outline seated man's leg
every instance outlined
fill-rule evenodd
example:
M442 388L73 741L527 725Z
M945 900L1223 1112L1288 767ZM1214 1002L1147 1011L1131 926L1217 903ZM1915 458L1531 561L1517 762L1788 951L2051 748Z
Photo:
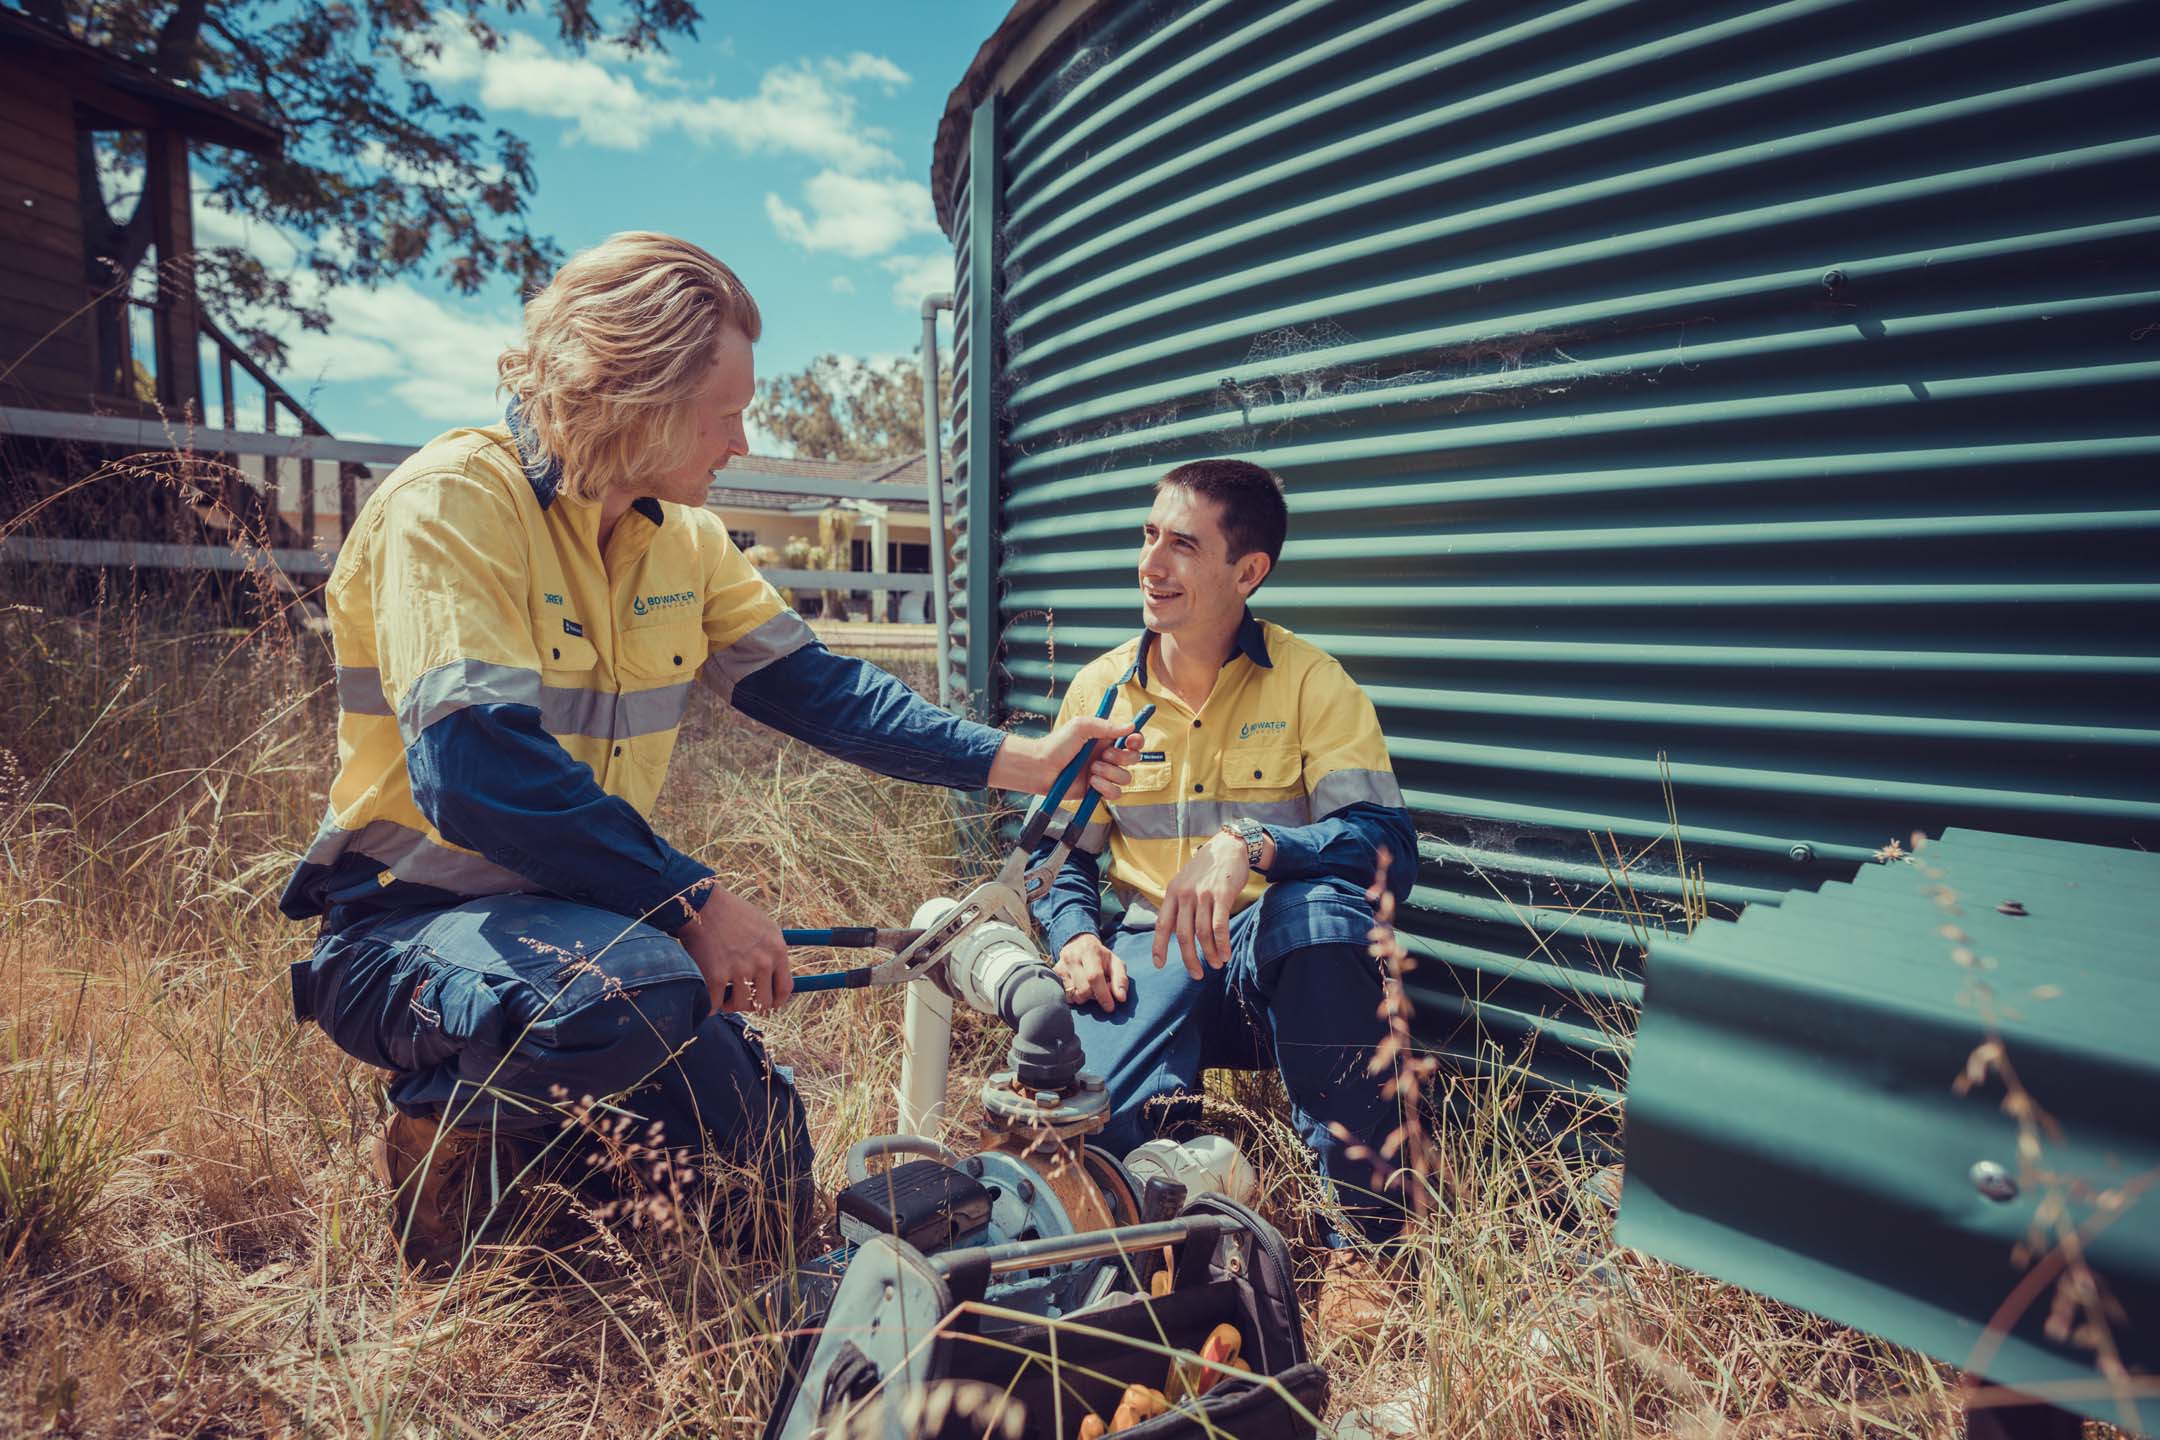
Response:
M1366 1069L1385 1028L1377 1013L1382 995L1382 971L1368 951L1373 912L1360 889L1344 880L1279 882L1233 921L1232 1004L1243 1003L1268 1038L1291 1105L1293 1121L1350 1219L1371 1239L1385 1238L1403 1219L1395 1192L1377 1195L1376 1159L1350 1159L1353 1145L1376 1154L1399 1119L1395 1102L1380 1093L1384 1077L1369 1076ZM1340 1125L1349 1138L1338 1138L1330 1128Z
M1194 982L1177 956L1174 939L1167 963L1159 970L1152 964L1153 931L1119 931L1110 942L1128 975L1128 998L1107 1014L1091 1001L1075 1007L1074 1016L1085 1056L1085 1070L1103 1076L1111 1103L1110 1123L1091 1141L1118 1158L1158 1134L1197 1121L1206 1039L1221 1011L1225 987L1223 972L1208 970L1205 980Z

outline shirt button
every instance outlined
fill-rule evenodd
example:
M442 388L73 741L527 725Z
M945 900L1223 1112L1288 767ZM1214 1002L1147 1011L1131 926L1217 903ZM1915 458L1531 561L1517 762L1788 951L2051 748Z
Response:
M1263 771L1256 769L1253 773L1253 779L1259 779L1263 778Z
M1200 783L1195 783L1194 788L1195 793L1204 793L1204 784Z
M613 754L619 757L622 753L622 746L618 744L613 747Z
M561 653L559 647L551 648L551 658L560 659Z
M1199 719L1195 719L1192 723L1192 728L1197 729L1202 728L1202 723Z
M673 657L675 665L679 667L683 662L681 655L679 654Z

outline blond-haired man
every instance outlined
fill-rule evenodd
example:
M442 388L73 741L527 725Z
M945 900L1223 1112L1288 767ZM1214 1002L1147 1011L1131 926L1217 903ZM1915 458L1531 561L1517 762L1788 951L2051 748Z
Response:
M608 1128L647 1150L753 1168L771 1191L800 1197L811 1161L801 1102L742 1015L786 1003L793 981L777 923L650 827L694 679L749 716L851 762L914 781L1041 792L1072 752L1117 727L1089 720L1032 742L951 717L873 666L828 652L746 560L703 504L714 472L743 453L761 315L735 274L696 245L662 235L629 232L576 257L526 306L524 338L498 361L510 405L504 423L440 435L397 469L361 510L325 597L337 663L339 763L327 816L281 900L287 916L322 920L319 942L292 974L296 1015L317 1021L347 1053L392 1072L393 1117L378 1148L404 1256L417 1266L447 1266L510 1218L509 1183L555 1152L576 1148L599 1099ZM1105 759L1092 780L1111 795L1124 772Z

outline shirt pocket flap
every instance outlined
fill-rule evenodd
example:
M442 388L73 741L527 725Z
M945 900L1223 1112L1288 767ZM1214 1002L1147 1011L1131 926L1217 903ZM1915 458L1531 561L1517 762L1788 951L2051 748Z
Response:
M1143 795L1165 790L1173 783L1172 765L1165 759L1161 761L1133 762L1129 768L1130 778L1121 789L1126 796Z
M535 637L541 665L544 672L590 672L597 663L597 651L590 641L581 635L559 632Z
M622 661L625 672L647 679L668 679L687 680L694 677L706 657L706 638L701 623L693 622L652 625L625 631L622 638Z
M1228 792L1278 790L1298 787L1302 770L1300 753L1294 745L1264 747L1240 747L1226 754L1223 759L1222 788Z

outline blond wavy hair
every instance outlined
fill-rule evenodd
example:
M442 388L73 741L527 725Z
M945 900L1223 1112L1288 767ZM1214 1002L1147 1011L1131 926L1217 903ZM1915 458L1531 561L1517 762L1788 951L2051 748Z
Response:
M573 257L524 308L524 343L507 348L498 359L499 386L517 400L528 451L536 463L561 462L563 495L590 504L638 473L681 466L690 454L695 414L684 402L705 381L724 331L733 328L755 343L761 332L761 317L756 303L731 268L691 242L653 232L623 232Z

